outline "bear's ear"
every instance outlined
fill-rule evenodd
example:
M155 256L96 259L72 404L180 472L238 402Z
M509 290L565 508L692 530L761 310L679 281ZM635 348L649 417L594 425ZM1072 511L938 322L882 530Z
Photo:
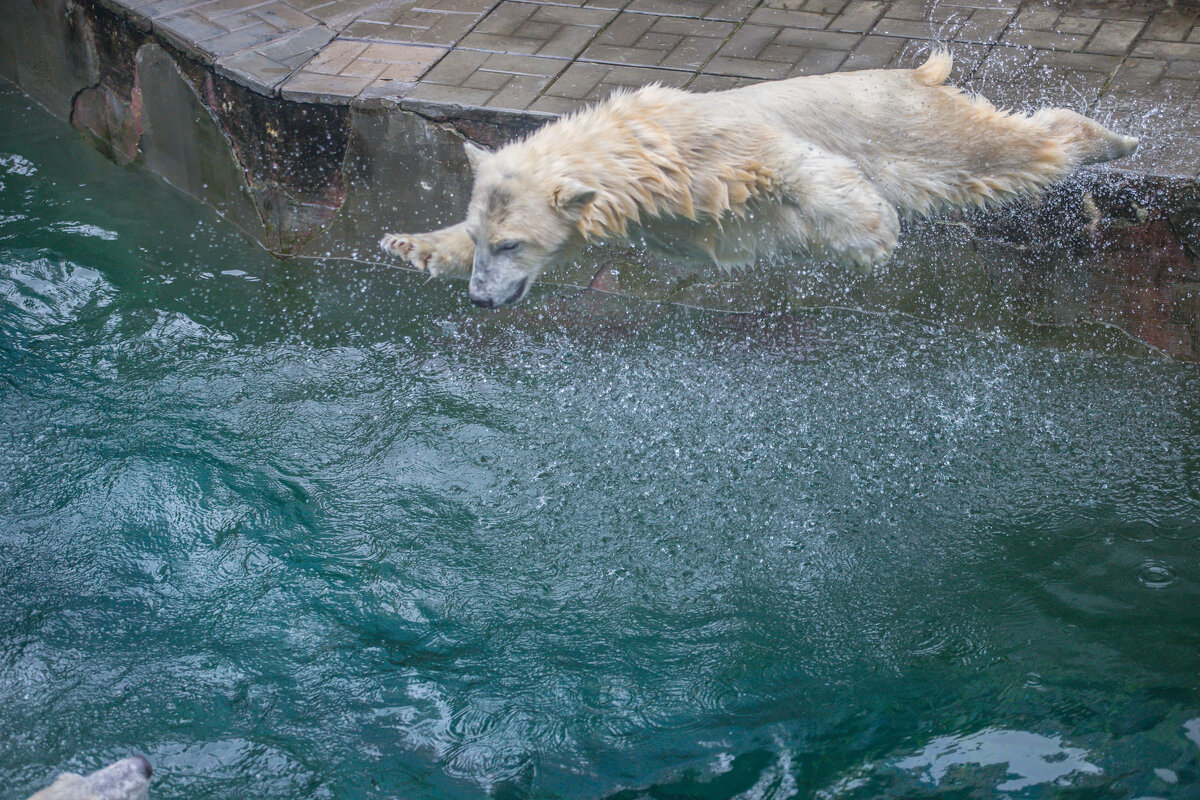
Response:
M464 140L464 150L473 172L478 172L482 163L492 155L491 151L487 150L476 145L469 140Z
M555 190L553 198L555 205L564 213L570 216L579 216L583 211L597 196L597 191L589 186L578 181L569 179L565 181Z

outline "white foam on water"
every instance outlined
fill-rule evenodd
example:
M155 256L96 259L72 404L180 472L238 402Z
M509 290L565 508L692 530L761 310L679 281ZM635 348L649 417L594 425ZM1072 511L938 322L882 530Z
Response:
M92 225L83 223L60 223L57 227L61 232L102 239L106 241L112 241L118 239L118 233Z
M1179 781L1178 776L1173 770L1166 768L1155 768L1153 771L1156 776L1161 780L1169 784L1175 784Z
M1200 748L1200 717L1186 721L1183 726L1185 731L1185 736Z
M791 752L784 746L782 740L776 739L776 743L779 748L779 754L775 764L764 769L756 783L744 792L736 796L733 800L787 800L797 795L798 789L793 773Z
M234 337L230 334L213 329L194 320L185 314L177 312L166 312L161 310L156 312L156 318L146 337L159 342L178 343L189 341L219 341L226 342L233 341Z
M922 781L939 784L952 767L963 765L1007 765L1006 780L995 788L1001 791L1019 791L1038 784L1067 784L1073 774L1100 774L1103 770L1086 760L1087 751L1080 748L1064 747L1059 736L1045 736L1023 731L988 728L970 735L939 737L930 742L920 753L894 763L897 768L923 770Z
M23 176L31 176L37 172L36 167L27 159L17 154L5 154L0 156L0 167L4 168L6 174L13 174Z
M840 779L824 789L815 792L814 797L818 800L832 800L867 785L869 779L864 775L875 765L869 764L851 775Z
M726 752L721 752L715 756L714 760L710 765L710 771L713 776L727 773L732 769L735 757L732 753Z
M48 259L39 259L32 261L0 264L0 305L11 307L29 330L40 330L52 325L59 325L74 321L89 303L99 307L107 306L116 292L114 287L97 271L68 262L59 262Z

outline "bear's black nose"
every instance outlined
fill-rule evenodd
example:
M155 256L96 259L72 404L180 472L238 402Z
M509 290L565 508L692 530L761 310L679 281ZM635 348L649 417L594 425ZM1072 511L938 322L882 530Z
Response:
M474 295L470 295L470 299L471 303L477 306L485 308L493 308L496 304L493 299L485 297L478 297Z
M143 756L139 755L135 755L131 757L143 774L145 778L149 779L152 775L153 771L150 762Z

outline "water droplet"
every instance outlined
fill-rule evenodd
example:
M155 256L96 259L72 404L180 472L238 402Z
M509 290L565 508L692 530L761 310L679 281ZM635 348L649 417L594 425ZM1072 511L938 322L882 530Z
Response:
M1146 560L1137 568L1137 578L1140 583L1148 588L1159 590L1168 588L1178 583L1178 579L1173 570L1163 562L1154 560Z

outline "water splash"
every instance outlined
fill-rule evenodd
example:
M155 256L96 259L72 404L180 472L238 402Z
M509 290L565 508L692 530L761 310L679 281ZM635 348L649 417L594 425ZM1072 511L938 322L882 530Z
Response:
M70 222L58 223L57 228L64 233L100 239L106 241L113 241L118 238L118 234L113 231L102 228L98 226L84 223Z

